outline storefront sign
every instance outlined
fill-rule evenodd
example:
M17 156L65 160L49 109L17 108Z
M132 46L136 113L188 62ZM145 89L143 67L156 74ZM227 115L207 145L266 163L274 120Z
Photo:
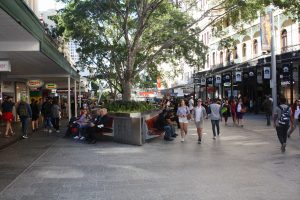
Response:
M242 72L236 72L235 77L236 75L236 82L241 82L242 80Z
M42 86L43 86L44 82L41 80L28 80L27 82L27 86L33 88L38 88Z
M45 86L46 89L57 89L57 84L51 83L47 83Z
M218 84L221 84L221 76L220 75L216 75L215 78L216 82L214 83Z
M11 65L9 61L0 61L0 71L3 72L11 72Z
M271 71L270 67L264 67L264 79L271 79Z
M231 75L230 74L226 74L224 75L223 76L223 82L225 83L228 82L226 83L231 83Z

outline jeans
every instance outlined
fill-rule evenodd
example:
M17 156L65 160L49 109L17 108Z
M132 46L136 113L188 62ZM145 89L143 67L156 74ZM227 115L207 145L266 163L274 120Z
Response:
M270 126L271 124L271 120L270 122L271 116L271 114L266 114L267 122L267 126Z
M86 132L87 130L90 126L87 124L80 124L79 127L79 137L86 136Z
M166 138L169 138L175 134L173 126L169 125L166 125L165 127L164 125L165 135L164 137Z
M55 129L55 130L59 130L59 118L52 118L52 122L53 126Z
M52 117L45 117L44 120L44 127L48 129L50 129L52 127L51 118Z
M276 130L278 138L281 144L281 145L285 143L286 143L287 139L287 132L289 128L290 127L276 126Z
M215 128L217 128L217 132L218 136L220 132L219 120L211 120L212 128L214 137L215 135L216 137L216 133Z
M20 119L22 126L22 132L23 136L27 136L28 127L29 125L28 121L28 117L20 117Z

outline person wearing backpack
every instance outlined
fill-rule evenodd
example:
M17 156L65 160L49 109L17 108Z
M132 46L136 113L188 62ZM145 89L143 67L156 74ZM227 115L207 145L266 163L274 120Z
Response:
M19 116L20 120L22 124L22 136L25 140L26 139L28 138L27 134L29 122L28 123L28 119L32 117L32 111L30 106L26 101L26 97L22 96L24 97L21 97L21 100L17 108L17 113Z
M274 124L274 128L275 126L277 134L280 144L281 142L281 149L282 153L285 152L286 148L287 137L287 133L290 126L290 124L293 129L294 125L294 121L292 117L292 114L291 109L286 103L286 98L282 97L280 99L280 105L276 107L273 118Z

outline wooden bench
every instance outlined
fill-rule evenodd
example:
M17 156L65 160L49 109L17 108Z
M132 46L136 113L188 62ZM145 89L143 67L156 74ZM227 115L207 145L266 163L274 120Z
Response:
M97 130L99 130L95 132L96 137L97 135L100 136L99 138L102 136L108 136L112 137L113 135L113 117L109 116L108 115L108 119L109 119L107 123L103 125L105 126L100 129L95 129Z

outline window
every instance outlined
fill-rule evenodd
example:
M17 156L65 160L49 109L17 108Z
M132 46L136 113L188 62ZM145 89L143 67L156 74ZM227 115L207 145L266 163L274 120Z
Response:
M297 26L299 26L298 31L299 43L300 45L300 24Z
M258 53L258 43L256 39L253 41L253 51L254 55L257 55Z
M220 64L223 64L223 52L221 50L220 55Z
M282 46L282 50L284 53L287 49L287 31L284 29L281 34L281 38L282 44L281 42Z
M231 57L231 53L228 49L226 54L228 55L226 55L227 57L226 56L227 60L226 58L227 62L230 62Z
M207 68L209 68L209 55L207 55Z
M242 56L245 57L246 57L247 49L246 43L243 43L242 48Z
M215 64L215 51L213 54L213 67Z
M235 46L234 49L234 55L233 53L234 59L238 59L237 46Z

